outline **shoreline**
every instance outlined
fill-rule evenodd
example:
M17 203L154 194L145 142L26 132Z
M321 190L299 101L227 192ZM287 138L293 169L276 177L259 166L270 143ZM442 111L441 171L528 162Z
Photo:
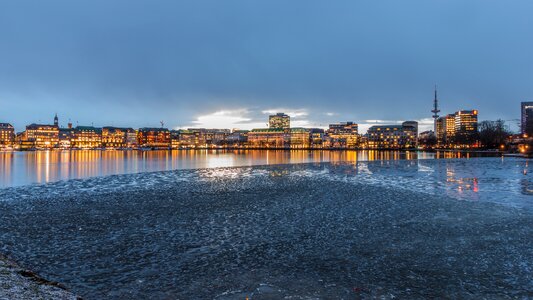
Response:
M44 278L32 271L22 267L13 260L0 253L0 299L63 299L82 300L82 298L71 293L65 286L58 282L48 280Z

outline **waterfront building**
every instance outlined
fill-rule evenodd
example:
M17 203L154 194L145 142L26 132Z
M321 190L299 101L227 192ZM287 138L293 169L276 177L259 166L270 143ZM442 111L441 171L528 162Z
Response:
M248 136L249 130L234 130L229 134L228 134L226 138L227 144L230 147L241 147L247 144L248 140Z
M63 149L68 149L72 148L72 144L71 142L73 134L73 129L70 123L68 128L59 128L59 147Z
M194 128L190 128L187 130L195 134L195 143L196 147L205 148L217 146L221 146L225 145L226 141L226 136L230 133L230 129L216 129Z
M269 128L274 129L286 129L290 128L290 116L287 115L283 113L277 113L277 114L269 116Z
M48 149L57 147L59 143L59 128L57 125L37 124L36 123L26 126L26 131L21 135L20 139L22 148L28 149L29 148L44 149Z
M15 139L15 135L14 128L11 124L7 123L0 123L0 149L3 148L12 148L14 145Z
M174 148L196 148L197 142L197 135L195 132L185 129L181 129L177 130L172 130L171 133L171 147Z
M326 147L339 148L354 148L358 146L358 141L359 137L358 130L358 124L351 122L342 122L340 123L330 124L329 128L326 132L327 137L326 142Z
M290 143L290 133L286 129L278 128L263 128L261 129L255 129L251 130L248 134L248 146L252 148L288 148Z
M377 149L384 148L389 149L412 148L417 146L418 134L418 123L415 121L407 121L399 125L376 125L369 128L367 132L368 144L369 148Z
M81 149L87 149L102 148L102 128L99 128L91 126L78 126L72 130L71 145L72 148Z
M296 128L290 128L289 130L290 134L289 145L290 143L290 148L301 149L310 148L311 144L311 129L298 127Z
M171 145L170 131L166 128L140 128L137 133L138 143L139 147L154 148L169 148Z
M324 130L319 128L311 128L310 131L310 144L311 148L322 148L324 144Z
M137 148L137 134L133 128L126 128L106 126L102 128L102 147L109 148Z
M521 102L521 133L524 134L529 134L529 135L533 134L533 102Z

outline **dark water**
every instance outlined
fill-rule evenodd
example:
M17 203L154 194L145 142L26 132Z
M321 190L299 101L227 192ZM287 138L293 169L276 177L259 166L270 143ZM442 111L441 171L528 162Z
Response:
M0 189L0 218L0 250L49 279L60 281L87 299L254 299L345 299L384 298L524 299L533 297L533 215L531 191L532 170L527 159L475 158L443 160L409 160L345 163L321 163L173 171L124 175L60 182L47 185Z
M76 179L107 175L182 169L209 168L296 163L318 162L359 161L438 158L469 157L474 154L462 153L437 153L386 151L304 151L300 150L286 151L251 150L243 151L206 150L154 151L110 151L80 150L66 151L56 150L54 151L20 152L0 152L0 187L18 186L36 183L45 183L70 179Z

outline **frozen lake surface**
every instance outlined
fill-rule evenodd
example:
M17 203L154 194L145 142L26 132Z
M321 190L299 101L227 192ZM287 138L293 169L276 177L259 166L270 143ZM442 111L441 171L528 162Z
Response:
M533 298L533 184L530 167L526 159L476 158L468 159L321 163L186 170L109 176L39 185L0 189L0 251L48 279L61 282L86 299L120 298L239 299L249 296L254 299L382 298L483 298Z

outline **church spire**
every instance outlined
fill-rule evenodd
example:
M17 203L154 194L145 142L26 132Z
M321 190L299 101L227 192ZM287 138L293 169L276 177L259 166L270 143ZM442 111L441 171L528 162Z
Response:
M57 126L58 126L58 117L56 112L54 119L54 125Z

